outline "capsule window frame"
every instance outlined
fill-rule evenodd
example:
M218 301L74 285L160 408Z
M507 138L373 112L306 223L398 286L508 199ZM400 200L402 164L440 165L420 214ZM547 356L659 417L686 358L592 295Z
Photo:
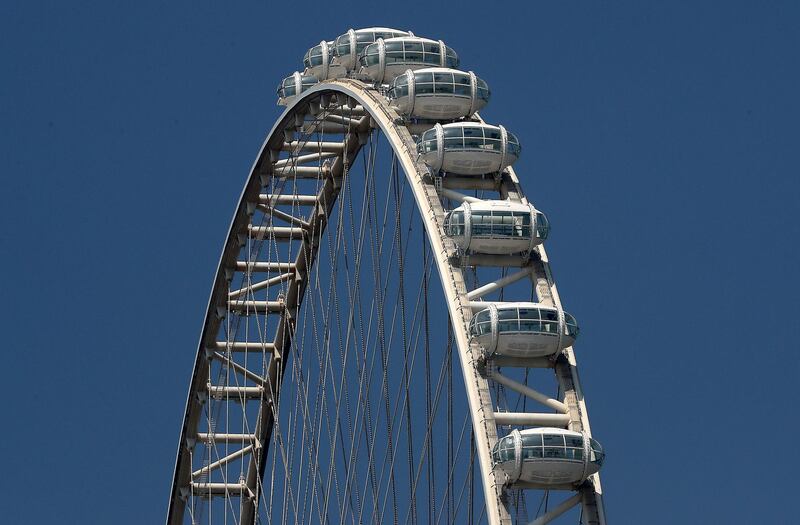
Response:
M532 233L530 215L530 211L500 210L471 210L471 221L470 236L474 238L493 239L499 238L510 239L530 240Z
M521 455L522 461L533 459L534 460L557 460L578 461L583 462L583 436L569 436L561 434L540 434L530 434L521 436L522 440ZM553 438L562 437L561 443L556 443L552 442ZM571 444L568 440L572 440ZM544 441L552 441L548 443Z
M559 324L557 311L549 308L537 307L504 306L497 308L497 323L496 328L497 336L525 334L546 335L557 336L559 332ZM478 337L492 333L493 329L489 307L477 313L471 320L468 328L470 337ZM576 320L574 332L568 331L565 324L565 335L576 339L579 329ZM541 314L548 311L547 317ZM574 320L572 316L565 312L565 316L569 315ZM511 316L505 313L512 312ZM503 319L499 319L502 313ZM489 317L485 318L482 314Z

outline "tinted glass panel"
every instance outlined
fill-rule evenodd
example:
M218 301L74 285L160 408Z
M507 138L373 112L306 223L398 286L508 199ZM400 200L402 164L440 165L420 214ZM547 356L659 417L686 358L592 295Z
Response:
M451 94L454 92L454 87L452 83L438 83L435 87L435 91L438 93Z
M523 435L522 440L523 446L542 446L542 434L532 434L530 435Z
M558 319L558 315L557 311L553 310L546 309L542 309L541 311L541 315L542 319L549 320L557 321Z
M544 434L543 437L543 442L545 446L559 446L564 447L564 436L559 434L554 435L552 434Z
M565 436L566 440L566 446L571 447L583 448L583 436Z
M453 77L452 73L435 73L433 75L434 77L434 81L439 82L453 83Z

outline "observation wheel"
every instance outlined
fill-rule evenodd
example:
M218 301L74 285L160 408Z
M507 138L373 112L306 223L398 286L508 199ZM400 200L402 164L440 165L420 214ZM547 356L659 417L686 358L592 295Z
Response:
M545 216L526 198L512 166L522 152L518 138L503 126L486 123L478 114L491 98L488 85L474 73L462 70L458 54L443 42L389 28L350 30L308 50L304 70L287 77L278 87L279 103L286 107L263 143L236 208L214 280L191 379L168 508L167 524L402 523L562 523L606 524L598 472L604 460L603 448L592 436L572 346L578 336L578 322L562 306L543 245L551 229Z

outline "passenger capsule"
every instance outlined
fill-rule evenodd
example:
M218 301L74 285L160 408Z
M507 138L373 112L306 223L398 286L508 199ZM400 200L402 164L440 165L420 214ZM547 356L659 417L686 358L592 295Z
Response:
M572 345L579 331L575 318L566 312L561 323L556 308L537 303L517 302L487 303L488 307L478 312L472 317L469 327L469 334L473 341L481 345L487 354L496 353L502 355L517 357L537 357L548 356Z
M530 251L545 240L549 233L549 223L545 215L529 204L515 203L505 200L487 200L475 202L466 202L448 213L444 220L444 231L462 250L490 254L511 254Z
M305 74L314 76L321 81L331 79L340 78L346 75L346 71L344 67L334 62L334 53L333 42L321 41L320 44L309 49L306 53L303 60L305 68Z
M468 116L483 108L488 102L490 94L487 84L473 73L444 68L427 68L415 70L407 70L405 74L397 76L391 84L388 95L392 106L400 113L407 116L434 119L450 120Z
M396 37L398 38L379 39L374 43L367 45L359 56L360 74L365 77L382 84L390 83L394 78L408 70L433 67L457 68L459 64L458 56L453 49L445 45L443 41L438 41L417 37Z
M386 39L405 36L411 36L412 33L389 28L377 27L355 30L352 29L336 38L334 45L334 49L337 63L349 71L357 68L359 54L363 51L366 46L375 42L380 38Z
M579 484L600 470L605 456L602 446L595 440L583 433L557 428L531 428L533 429L515 430L498 441L491 452L494 468L506 474L510 483L520 481L544 485Z
M304 75L296 71L293 75L285 78L277 88L278 100L278 105L289 105L296 96L308 89L318 82L316 77L309 75Z
M466 175L474 175L498 172L513 164L518 160L521 150L520 142L515 135L507 131L504 127L470 122L459 122L443 125L439 124L423 133L417 145L418 152L422 160L434 170L441 170L451 173Z

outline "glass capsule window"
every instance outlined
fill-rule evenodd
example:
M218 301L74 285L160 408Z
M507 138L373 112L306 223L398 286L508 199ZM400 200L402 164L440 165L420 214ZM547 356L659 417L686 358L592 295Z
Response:
M502 152L502 138L499 128L493 128L481 126L454 126L443 128L444 134L444 150L474 150Z
M425 131L422 135L417 145L417 150L419 154L423 154L436 151L438 150L438 144L436 132L436 128Z
M423 72L415 75L415 92L417 95L436 94L451 94L468 97L471 97L471 87L469 75L464 73L442 72Z
M486 82L479 78L477 78L477 97L479 100L488 101L490 97L490 91Z
M549 236L550 226L549 221L543 213L536 211L536 231L535 231L537 239L545 240Z
M298 94L297 91L294 76L289 76L284 79L277 89L277 93L280 98L292 97ZM319 82L315 77L309 75L301 76L301 88L300 93Z
M488 308L477 313L472 319L470 325L470 332L472 336L478 336L490 334L492 333L491 324L491 314Z
M471 236L526 238L530 238L531 234L531 215L529 211L473 210L471 214ZM445 148L447 148L447 138L445 138Z
M565 327L566 335L577 338L579 332L579 328L576 320L570 313L564 312L565 323Z
M391 86L389 90L389 98L396 99L408 96L408 80L407 75L401 75L396 77Z
M321 66L323 63L323 54L321 45L318 45L308 50L305 55L303 60L304 66L308 68L312 67Z
M558 314L557 310L544 308L504 307L497 310L498 317L497 330L499 335L510 333L536 333L557 335L559 330ZM475 337L491 333L491 316L490 309L486 308L474 316L470 323L470 336ZM565 335L576 338L579 332L579 328L577 322L573 316L564 311L565 321Z
M513 436L506 436L506 437L498 441L492 452L493 461L496 463L500 463L514 460L516 455L515 450Z
M522 457L523 461L527 459L561 459L583 461L583 437L558 434L531 434L522 436Z
M463 211L453 211L445 218L445 226L446 234L451 237L465 235L465 215Z
M349 33L345 33L337 38L335 41L334 48L336 55L343 56L349 54L350 50L350 37Z
M513 133L507 132L507 153L515 156L519 157L521 151L521 147L520 143L518 139Z
M441 65L441 47L439 42L430 42L410 40L402 40L385 42L385 65L398 64L412 64L437 66ZM365 48L359 59L360 65L367 67L379 64L379 46L376 42ZM455 51L445 45L445 67L458 68L459 60Z
M604 451L602 447L597 441L590 437L590 456L589 461L599 466L602 466L605 456Z
M367 46L364 51L359 58L359 63L363 66L371 66L378 65L380 61L379 54L380 56L378 44L372 44Z

